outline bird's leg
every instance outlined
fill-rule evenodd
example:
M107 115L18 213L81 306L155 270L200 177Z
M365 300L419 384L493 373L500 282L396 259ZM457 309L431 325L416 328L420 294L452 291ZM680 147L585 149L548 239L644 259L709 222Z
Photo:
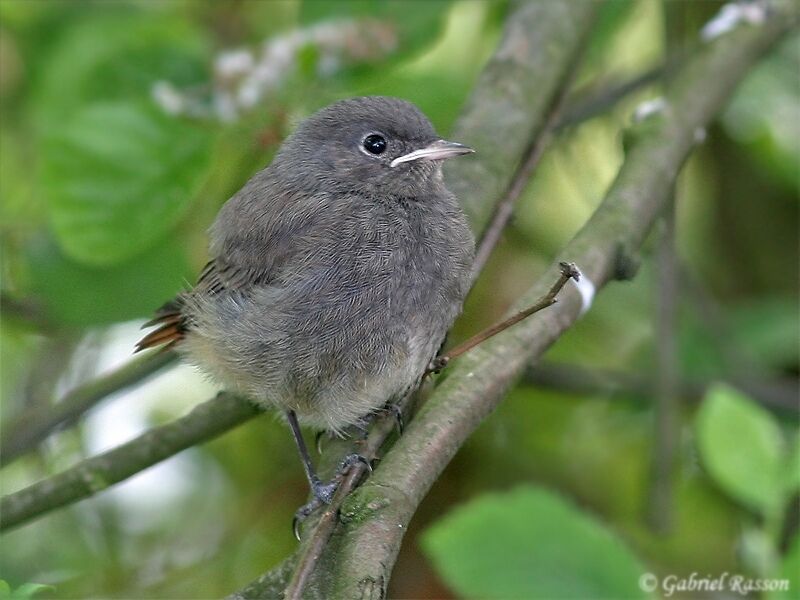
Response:
M329 504L335 491L336 486L331 484L323 484L316 472L312 462L297 420L296 414L292 409L287 412L287 419L291 428L304 468L311 490L315 498L324 503Z
M293 525L295 535L298 539L298 524L324 504L330 504L341 481L351 466L358 463L363 463L371 472L371 466L365 458L357 454L351 454L346 456L339 465L333 478L327 483L323 483L317 474L312 462L298 423L294 410L289 410L286 414L300 455L313 497L310 502L298 509L295 515Z

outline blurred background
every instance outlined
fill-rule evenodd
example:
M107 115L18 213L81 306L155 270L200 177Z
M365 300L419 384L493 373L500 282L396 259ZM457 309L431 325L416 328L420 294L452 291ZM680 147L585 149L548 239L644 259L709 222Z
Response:
M676 189L676 279L660 277L664 251L658 230L642 252L638 276L602 291L591 311L528 373L449 465L412 522L389 587L391 597L631 597L644 595L637 582L642 573L715 576L727 573L791 579L795 594L800 588L798 534L798 201L800 146L800 39L790 37L751 73L688 163ZM28 2L3 0L0 7L0 226L2 234L2 328L0 332L2 419L6 435L22 411L54 404L76 386L126 363L147 315L194 279L206 259L206 230L221 204L264 164L297 121L337 98L367 94L396 95L415 102L446 135L501 33L509 3L470 0L394 2L210 1ZM269 414L168 460L94 497L7 533L0 541L0 576L12 590L31 582L53 586L19 593L58 598L211 598L229 594L279 562L297 546L289 524L308 489L288 431ZM451 338L456 342L497 320L593 212L622 162L622 132L636 106L661 94L653 78L598 114L559 130ZM191 367L174 366L134 388L106 398L78 421L6 464L1 474L3 494L23 487L184 414L217 390ZM659 73L666 56L690 43L721 2L612 2L604 7L573 86L577 106L644 74Z

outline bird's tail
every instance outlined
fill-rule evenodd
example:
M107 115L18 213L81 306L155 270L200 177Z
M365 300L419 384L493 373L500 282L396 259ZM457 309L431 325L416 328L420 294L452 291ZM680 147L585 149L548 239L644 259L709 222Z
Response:
M180 297L166 303L156 311L155 317L143 325L142 328L157 327L141 339L136 345L134 354L148 348L163 346L164 351L171 348L186 336L187 325L186 318L182 311L184 303Z

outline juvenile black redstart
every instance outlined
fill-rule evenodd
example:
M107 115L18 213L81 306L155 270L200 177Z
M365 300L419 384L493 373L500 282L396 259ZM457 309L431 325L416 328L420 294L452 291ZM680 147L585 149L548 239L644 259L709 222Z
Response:
M362 97L339 101L306 119L282 145L272 163L252 177L221 209L210 231L210 258L195 287L163 306L149 325L159 326L139 342L136 350L170 344L216 380L264 405L284 410L298 445L314 496L329 504L337 484L323 484L314 471L297 422L339 433L417 386L459 312L468 289L475 241L457 200L444 186L441 167L443 159L472 152L471 148L441 139L423 113L409 102L389 97Z

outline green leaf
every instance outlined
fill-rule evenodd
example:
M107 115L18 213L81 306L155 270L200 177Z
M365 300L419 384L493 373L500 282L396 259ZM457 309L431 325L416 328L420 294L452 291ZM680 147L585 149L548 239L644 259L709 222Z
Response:
M423 548L448 586L461 596L476 598L641 598L646 596L639 588L638 581L646 569L615 535L594 519L551 492L525 485L507 493L485 495L453 511L430 528L422 537Z
M794 442L786 462L786 469L784 477L785 487L785 493L787 496L795 492L800 491L800 436L795 436Z
M752 300L730 312L729 321L733 337L731 343L744 349L756 364L778 371L792 365L796 365L800 359L800 349L797 342L797 333L800 328L800 314L797 310L797 303L795 297L770 297Z
M63 256L52 241L41 240L32 246L27 253L31 295L41 302L49 318L70 326L85 326L111 323L145 316L175 295L192 275L186 261L180 240L170 239L127 262L107 268L94 268L78 264Z
M167 13L162 9L157 12L136 10L128 5L95 9L95 14L77 20L60 33L43 65L43 70L36 82L33 94L34 111L41 130L47 131L89 103L101 100L149 99L153 83L159 80L167 80L181 87L199 83L208 79L208 54L206 40L191 20Z
M49 137L44 149L44 184L52 227L64 251L74 260L90 265L110 265L124 261L147 249L172 228L182 216L199 188L208 165L211 136L207 128L162 114L157 108L121 102L90 105L82 110Z
M697 441L700 453L708 473L724 491L735 499L766 515L771 514L778 508L782 498L781 471L783 460L781 431L770 414L736 390L722 384L716 384L708 391L697 416Z
M14 590L10 597L13 600L27 600L33 598L38 594L42 592L55 592L56 588L50 585L35 583L25 583Z
M11 591L9 584L4 580L0 578L0 598L4 599L10 597Z
M788 600L797 598L797 590L800 590L800 536L796 534L789 548L781 563L781 567L777 578L788 581L788 589L770 593L766 596L771 600Z
M739 141L757 163L761 164L787 187L796 191L798 187L797 166L800 159L800 130L798 126L800 112L797 102L797 97L800 90L796 76L798 54L800 50L800 35L791 35L751 72L734 94L722 116L721 122L726 131Z
M392 72L390 76L382 73L380 77L367 81L359 89L359 93L395 96L403 98L416 104L428 117L441 135L447 135L458 115L457 108L468 94L470 81L444 73L435 75L424 73L410 75Z

